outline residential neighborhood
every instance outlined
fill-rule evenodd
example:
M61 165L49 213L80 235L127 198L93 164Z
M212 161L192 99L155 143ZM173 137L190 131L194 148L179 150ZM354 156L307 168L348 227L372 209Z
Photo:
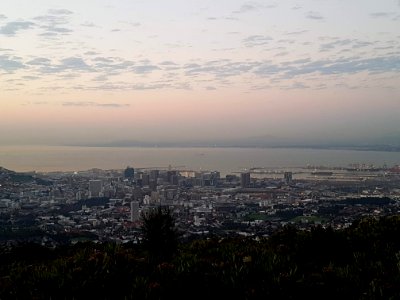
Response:
M223 176L217 171L202 171L180 170L135 169L131 167L119 170L106 170L94 169L78 172L18 173L2 168L0 172L0 220L2 232L0 243L10 245L22 241L34 241L48 246L83 241L127 243L138 243L141 239L141 214L158 207L169 210L175 218L176 226L182 239L215 236L242 236L267 237L280 228L289 225L305 230L315 226L330 227L337 229L348 227L355 221L364 217L393 215L400 213L400 176L399 167L376 168L372 166L351 165L344 168L327 169L322 166L308 166L292 172L284 170L252 170Z

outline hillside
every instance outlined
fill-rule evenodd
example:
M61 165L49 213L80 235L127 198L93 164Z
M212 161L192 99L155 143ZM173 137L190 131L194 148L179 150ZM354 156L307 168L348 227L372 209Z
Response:
M246 299L297 299L301 298L316 299L396 299L400 293L400 216L377 219L365 219L344 230L338 231L316 227L308 233L288 226L268 239L221 239L217 238L199 239L189 242L181 242L173 258L169 260L150 261L145 247L137 245L93 244L88 243L49 249L36 245L25 245L1 249L0 260L0 299L83 299L87 297L101 299Z

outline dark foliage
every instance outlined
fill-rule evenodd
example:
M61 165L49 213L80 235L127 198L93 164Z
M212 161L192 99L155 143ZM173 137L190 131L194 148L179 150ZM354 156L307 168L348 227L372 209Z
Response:
M158 207L158 208L142 213L141 217L142 221L143 244L148 253L151 260L156 262L170 259L176 250L177 246L177 233L175 227L175 221L169 210Z
M178 245L175 254L164 255L164 251L156 250L172 247L168 241L173 233L173 219L167 211L157 210L146 215L149 222L146 249L134 245L124 246L107 243L101 244L88 243L49 249L36 245L28 244L17 247L0 249L0 299L192 299L398 299L400 294L400 217L387 217L379 219L363 219L346 230L335 231L330 228L315 227L311 232L300 231L293 227L287 227L269 238L260 240L240 238L223 239L217 238L198 240ZM145 259L150 251L159 261ZM160 228L167 227L169 234L160 233ZM149 237L162 236L161 242Z
M382 197L384 198L378 197L369 197L365 198L348 198L344 200L340 200L336 203L348 206L346 205L373 205L382 206L387 205L394 202L395 201L388 197Z

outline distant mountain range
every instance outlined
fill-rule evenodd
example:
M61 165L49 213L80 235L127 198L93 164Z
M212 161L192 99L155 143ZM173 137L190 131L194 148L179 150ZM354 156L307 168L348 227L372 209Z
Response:
M230 147L253 148L299 148L322 149L343 149L369 151L391 151L395 152L400 151L400 135L396 136L372 138L359 137L354 139L327 139L321 138L317 139L305 138L279 138L271 136L251 137L245 138L219 140L215 139L195 141L191 140L181 141L156 141L152 140L146 141L125 140L84 144L76 144L73 146L106 147Z

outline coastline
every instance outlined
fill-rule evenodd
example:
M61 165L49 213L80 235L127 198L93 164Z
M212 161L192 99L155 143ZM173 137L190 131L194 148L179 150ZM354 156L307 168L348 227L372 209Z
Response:
M0 165L6 168L18 171L25 172L34 170L46 172L53 171L80 171L93 168L108 169L120 169L129 165L138 168L153 168L157 167L164 168L170 166L184 166L189 169L196 170L219 170L223 173L235 172L256 167L281 168L301 167L309 165L316 166L343 167L355 163L378 166L392 166L400 164L400 151L379 151L373 150L326 148L254 147L190 147L186 144L186 147L152 147L136 146L126 147L71 146L46 146L42 145L30 146L22 146L0 146Z

